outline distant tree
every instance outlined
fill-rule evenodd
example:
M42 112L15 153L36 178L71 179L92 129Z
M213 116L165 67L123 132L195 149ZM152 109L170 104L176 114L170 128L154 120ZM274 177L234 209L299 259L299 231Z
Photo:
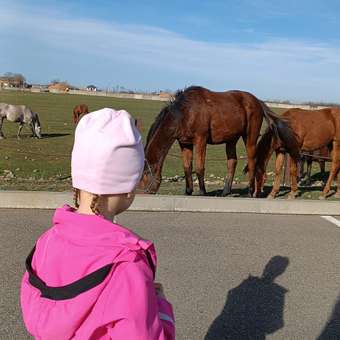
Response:
M16 83L18 87L23 87L26 82L26 78L21 74L14 74L13 78L15 85Z
M26 78L21 74L20 73L6 72L2 78L6 78L11 87L23 87L26 83Z

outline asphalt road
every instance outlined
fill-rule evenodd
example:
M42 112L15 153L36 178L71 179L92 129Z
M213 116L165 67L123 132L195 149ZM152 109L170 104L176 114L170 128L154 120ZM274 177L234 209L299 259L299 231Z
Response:
M159 263L157 279L164 284L168 298L174 305L177 329L177 339L204 340L233 339L283 339L310 340L340 339L340 228L317 216L286 216L242 214L187 213L135 213L120 215L119 221L146 238L154 240L158 251ZM22 324L18 299L20 279L24 270L24 260L37 238L50 224L52 211L3 209L0 213L0 226L1 246L0 251L1 269L0 339L30 339Z

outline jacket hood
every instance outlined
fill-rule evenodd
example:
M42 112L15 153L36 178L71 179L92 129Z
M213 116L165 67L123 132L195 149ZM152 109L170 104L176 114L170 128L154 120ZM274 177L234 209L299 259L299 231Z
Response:
M143 249L148 249L152 244L149 240L144 240L138 235L127 228L107 220L102 215L87 215L77 213L74 208L67 205L62 206L64 207L56 209L56 210L52 220L53 222L53 231L59 236L76 243L90 246L103 247L122 246L127 247L132 250Z

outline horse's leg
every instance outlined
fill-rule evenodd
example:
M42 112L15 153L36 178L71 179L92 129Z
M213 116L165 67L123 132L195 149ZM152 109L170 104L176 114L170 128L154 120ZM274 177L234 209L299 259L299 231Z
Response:
M337 191L335 195L335 198L340 198L340 170L338 170L337 179Z
M326 184L322 193L319 197L319 199L325 199L330 190L332 183L340 168L340 141L334 141L333 144L333 154L331 167L328 179Z
M17 139L20 139L20 134L24 124L25 123L21 122L20 121L18 130L17 135Z
M291 191L288 196L289 199L293 199L297 196L298 192L297 177L297 161L295 160L291 157L290 160L290 171L291 187Z
M268 198L275 198L276 195L279 191L280 187L282 170L284 163L285 154L281 152L276 152L275 172L275 178L272 190L270 194L269 193Z
M237 141L234 141L230 143L226 143L227 166L227 177L225 178L225 182L224 187L222 193L222 197L224 197L230 194L231 192L232 185L236 167L237 163L237 159L236 146Z
M0 139L4 139L5 137L2 131L3 121L4 121L4 117L1 117L0 120Z
M243 137L246 148L247 156L248 160L247 162L248 166L249 186L249 190L248 195L249 197L253 197L255 190L255 169L256 161L255 163L256 147L256 141L258 136L256 136L256 137L249 133L248 137Z
M34 123L32 122L29 123L29 124L32 131L32 137L36 137L36 135L34 127Z
M302 156L298 163L298 181L301 181L303 177L304 165L304 161Z
M193 145L183 144L180 143L184 172L186 181L186 185L185 194L187 195L191 195L193 191L192 167L193 153Z
M307 159L307 176L306 185L311 185L311 174L313 159L312 157L311 157Z
M203 138L198 138L195 143L195 168L196 174L198 178L200 191L199 190L200 195L204 195L206 194L206 190L204 180L205 166L206 146L206 140Z
M320 171L322 175L325 173L325 160L321 159L320 158L319 163Z

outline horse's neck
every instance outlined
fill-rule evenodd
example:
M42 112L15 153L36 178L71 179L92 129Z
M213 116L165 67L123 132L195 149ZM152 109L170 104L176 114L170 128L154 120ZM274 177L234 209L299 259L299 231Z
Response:
M163 128L159 128L154 134L154 135L151 139L146 147L145 156L150 166L158 177L160 177L163 164L166 156L173 143L175 142L176 138L174 134L171 129Z

